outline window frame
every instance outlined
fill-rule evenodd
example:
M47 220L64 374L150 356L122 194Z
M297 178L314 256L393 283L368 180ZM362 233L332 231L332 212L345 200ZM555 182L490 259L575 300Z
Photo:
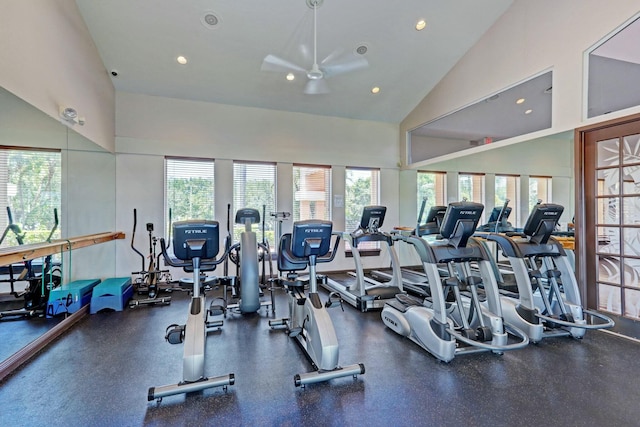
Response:
M233 190L232 203L233 211L231 212L232 218L232 236L234 242L238 242L240 233L245 230L245 225L235 224L235 217L237 210L245 208L253 208L258 210L261 218L261 223L252 225L252 229L257 226L256 234L258 242L269 241L272 253L277 246L275 239L275 231L273 221L267 221L265 217L269 217L270 213L276 211L277 203L277 162L250 161L242 160L233 160L233 176L232 180ZM272 168L272 189L271 193L272 199L272 203L263 208L263 205L257 206L250 206L245 204L242 206L238 205L239 199L237 198L238 194L236 191L238 184L236 180L237 165L242 165L249 167L267 166ZM247 194L244 190L245 199ZM270 238L264 237L268 234ZM263 233L263 224L264 226L264 236ZM247 182L245 178L245 187Z
M170 231L171 223L179 220L196 219L215 220L215 159L207 158L182 157L170 156L166 156L164 164L164 207L165 217L167 220L167 224L165 228L165 235L169 237ZM211 186L211 193L209 196L211 200L210 207L210 212L206 212L204 215L198 214L183 215L175 212L176 207L171 205L171 201L176 199L169 195L171 191L169 182L170 164L174 162L184 162L184 164L191 163L192 167L196 163L211 164L211 171L209 175L204 177L198 176L197 178L207 180L210 176ZM193 167L189 168L181 167L185 170L193 171ZM185 179L185 177L173 179ZM194 176L190 176L189 179L194 178Z
M512 174L495 174L494 195L494 207L502 207L505 201L504 199L498 199L498 187L497 182L499 178L504 178L507 180L506 184L505 195L510 201L508 206L512 209L511 213L508 219L513 225L515 227L520 227L520 202L521 198L520 189L520 176ZM488 212L491 212L490 208Z
M429 211L430 208L434 206L446 206L446 172L434 171L429 171L417 170L417 213L420 214L420 210L424 197L428 198L425 204L425 213ZM431 198L428 197L428 190L421 188L421 175L434 175L434 188L432 191L435 197Z
M294 162L292 171L293 179L292 193L293 199L293 207L292 218L294 222L300 220L315 219L332 220L332 170L331 166L325 165L295 164ZM298 177L300 180L300 189L296 190L296 168L302 173L304 169L312 174L322 170L326 172L323 177L324 183L324 204L325 202L324 215L319 216L317 215L308 216L302 214L302 206L298 204L307 199L300 199L308 192L318 193L320 190L302 190L302 176ZM321 199L313 200L308 199L309 202L316 202ZM312 197L314 194L308 194L308 197ZM315 182L311 182L312 186ZM326 173L328 170L328 177Z
M363 207L369 205L380 205L380 168L354 167L345 167L345 198L344 202L345 222L345 232L351 233L357 229L357 225L359 225ZM371 187L369 191L370 198L369 202L360 207L357 219L353 220L348 219L347 215L348 207L350 201L347 193L349 174L350 171L366 171L370 172L370 183ZM366 242L357 249L361 256L376 256L380 254L380 242ZM345 257L352 257L351 248L348 242L345 241ZM349 224L358 224L350 230Z
M62 205L62 197L63 193L62 184L62 150L54 149L0 145L0 161L4 163L0 171L0 184L5 189L0 196L1 203L5 212L7 207L11 208L13 223L21 225L22 230L25 234L23 244L43 242L48 238L55 223L53 210L57 210L59 218ZM40 154L45 161L46 152L51 155L57 155L54 172L49 174L47 191L44 187L39 187L37 201L32 201L32 206L24 208L30 201L19 203L23 209L17 209L11 198L15 198L17 194L21 193L18 187L20 183L15 188L15 195L10 195L11 181L9 165L11 154L27 153L27 155L36 156ZM9 233L2 242L3 246L11 246L19 244L13 234ZM1 214L0 219L0 225L4 231L8 224L8 214ZM62 235L61 226L59 224L51 238L58 238ZM34 217L31 212L44 208L41 214L42 221L38 221L39 214ZM38 196L47 193L47 203L43 203L43 199ZM34 175L34 181L41 181ZM53 160L53 156L48 159ZM33 204L37 205L36 209Z

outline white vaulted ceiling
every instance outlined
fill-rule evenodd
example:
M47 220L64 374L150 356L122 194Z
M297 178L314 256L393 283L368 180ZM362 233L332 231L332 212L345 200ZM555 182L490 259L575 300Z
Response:
M368 67L327 78L330 94L308 95L303 93L307 78L304 72L295 73L295 81L287 81L284 73L261 71L262 60L270 53L309 70L313 62L313 11L304 0L76 0L108 72L118 71L112 79L116 90L168 97L349 118L398 123L415 107L502 14L511 4L513 0L323 0L317 11L317 44L318 62L338 49L355 56L358 47L366 47ZM420 32L415 29L416 21L426 20L426 28ZM181 66L175 59L181 55L187 58L187 64ZM375 85L381 89L376 96L370 92ZM207 24L217 20L216 26Z

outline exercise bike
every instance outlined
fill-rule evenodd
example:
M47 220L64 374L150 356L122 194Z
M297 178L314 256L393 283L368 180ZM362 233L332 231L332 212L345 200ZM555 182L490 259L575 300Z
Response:
M488 351L498 354L527 346L529 341L527 335L519 329L504 322L497 285L490 263L490 256L482 245L472 237L484 208L482 204L466 202L456 202L449 205L443 219L439 238L432 238L428 241L418 236L396 236L413 245L420 256L429 284L430 296L421 301L406 295L398 295L395 300L387 302L381 314L384 324L395 332L410 339L441 361L450 362L456 355ZM472 274L471 263L477 264L480 275ZM441 277L440 266L445 267L449 275Z
M234 385L235 377L233 373L209 378L204 375L205 355L207 333L219 329L224 323L220 320L210 320L209 317L220 317L223 312L222 307L214 301L207 309L205 296L200 293L200 269L213 270L219 264L223 262L228 255L226 250L220 259L216 259L219 252L219 227L217 221L201 220L189 220L173 222L173 244L175 259L168 255L164 239L160 240L163 255L166 263L175 267L180 267L193 272L193 291L186 325L171 325L167 330L166 339L171 343L184 343L183 362L183 380L176 384L148 388L148 402L155 399L159 402L166 396L199 391L214 387L222 387L226 391L228 385Z
M317 263L324 263L332 261L336 255L340 239L339 235L335 234L335 241L331 249L332 231L331 221L312 220L294 222L292 233L283 234L279 244L278 269L287 276L282 282L287 289L289 300L289 317L270 321L269 325L272 329L285 328L290 337L294 338L303 350L313 366L314 371L295 375L294 380L295 386L325 381L346 376L356 376L365 373L364 364L355 364L343 367L339 365L339 347L334 327L326 307L332 305L331 297L327 304L322 304L318 291L316 268ZM299 279L296 272L309 267L309 295L305 296L305 281Z
M135 277L133 284L137 295L146 294L148 298L138 299L132 299L129 303L129 307L133 308L145 305L163 305L170 304L171 300L170 296L159 297L160 290L168 292L172 289L169 287L161 288L160 283L171 283L171 276L168 269L162 270L159 269L160 259L160 254L156 254L156 246L159 239L153 235L154 227L153 223L147 223L146 227L149 239L149 261L147 266L145 261L145 257L139 250L135 248L134 243L137 225L137 212L135 208L133 212L134 220L131 241L131 248L141 257L141 270L136 272L131 272Z

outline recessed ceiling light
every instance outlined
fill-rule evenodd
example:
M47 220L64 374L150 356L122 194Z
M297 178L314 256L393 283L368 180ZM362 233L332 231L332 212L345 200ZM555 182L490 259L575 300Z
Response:
M423 30L426 26L426 22L423 18L416 23L415 28L418 32L419 31Z
M375 94L376 94L380 92L380 88L376 86L377 87L373 87L371 90L372 93Z
M206 28L214 28L218 25L220 21L218 17L215 13L211 11L208 11L203 14L201 20L203 24Z
M532 113L533 110L531 109L529 109L525 111L525 114L529 114Z
M520 98L516 100L516 104L521 104L525 102L525 98Z
M289 81L293 81L295 79L295 75L293 73L289 73L286 75L286 79Z
M360 55L362 55L366 54L368 50L368 46L365 44L361 44L356 47L355 52Z
M187 64L188 61L187 61L186 57L182 56L178 56L176 59L179 64L183 65Z

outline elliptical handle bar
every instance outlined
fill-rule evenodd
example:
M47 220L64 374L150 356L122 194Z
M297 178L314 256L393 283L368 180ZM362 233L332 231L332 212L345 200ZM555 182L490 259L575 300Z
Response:
M142 266L141 271L145 271L146 270L145 265L145 257L140 251L135 248L134 243L135 236L137 224L137 211L134 207L133 213L134 219L132 235L131 242L131 247L141 258L142 262Z
M504 203L499 213L498 217L496 221L495 229L495 233L499 233L498 232L499 225L502 221L504 213L507 208L510 201L511 200L507 198Z
M46 242L50 243L53 236L53 235L57 229L58 225L59 225L59 221L57 208L54 208L54 225L50 232L50 233L46 241Z

